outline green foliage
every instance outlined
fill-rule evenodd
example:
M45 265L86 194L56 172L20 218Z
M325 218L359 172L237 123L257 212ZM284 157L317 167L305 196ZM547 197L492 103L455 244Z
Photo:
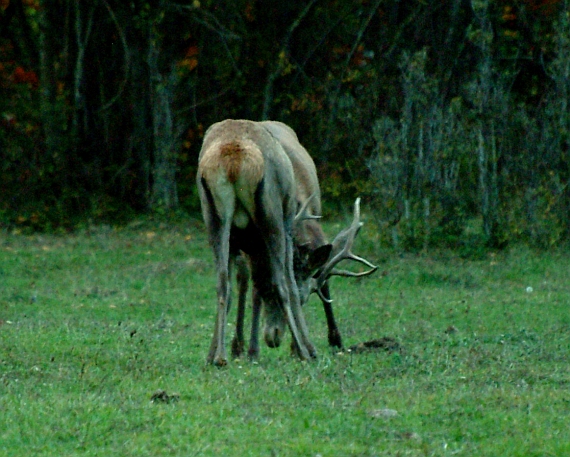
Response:
M383 257L380 274L358 281L338 278L331 284L342 333L348 345L386 336L396 339L402 350L336 354L327 349L325 321L320 304L314 299L305 309L312 336L319 351L319 360L305 364L290 356L288 347L272 350L264 346L258 364L236 359L223 369L204 366L215 315L215 275L202 224L186 219L173 224L142 219L123 227L91 226L69 236L0 234L0 243L0 377L0 455L58 456L63 455L139 456L174 455L337 455L358 456L389 455L565 455L569 453L568 355L568 253L554 250L545 255L523 250L486 256L478 261L465 261L448 251L440 251L437 257ZM365 224L361 246L374 245ZM337 224L324 226L327 232L335 233Z
M197 156L206 127L224 118L275 119L291 124L315 160L321 178L324 209L337 214L361 195L372 209L384 242L402 250L419 251L438 246L479 250L481 245L498 249L516 240L542 247L559 245L570 239L570 162L568 2L564 0L410 2L349 0L271 2L191 0L84 3L66 0L46 1L3 2L0 32L0 225L29 230L70 230L91 221L122 220L165 204L197 214L199 205L194 180ZM482 220L481 233L468 233L471 220Z
M505 36L497 36L492 29L494 6L487 2L476 2L474 6L475 19L466 31L466 39L473 44L479 56L476 71L466 76L454 98L443 97L440 87L443 75L427 65L427 52L403 53L401 64L402 108L397 117L383 116L375 120L373 131L375 147L369 163L377 218L381 231L391 227L390 241L396 248L415 251L432 246L454 246L478 252L481 245L501 249L510 242L523 240L537 247L548 248L568 240L568 196L567 137L568 111L568 73L567 15L562 12L559 25L551 31L557 45L550 45L556 56L547 68L554 84L540 88L543 102L539 107L520 102L520 93L512 89L518 83L511 69L504 68L503 58L507 53ZM474 238L463 233L469 220L482 218L481 233ZM511 7L500 7L505 16L519 17Z

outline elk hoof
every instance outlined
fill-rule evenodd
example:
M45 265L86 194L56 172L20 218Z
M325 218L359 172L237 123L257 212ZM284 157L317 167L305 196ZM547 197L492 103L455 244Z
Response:
M221 357L218 357L213 360L213 365L219 367L223 367L227 365L227 361L225 358Z
M307 347L309 354L310 358L312 359L316 359L317 357L317 352L315 347L311 344L307 345Z
M329 346L341 349L343 348L341 336L339 332L338 331L334 331L330 333L329 332L328 338Z
M238 338L234 338L232 341L231 347L232 353L232 357L236 358L240 358L243 355L244 351L244 342L239 340Z
M254 348L250 348L248 351L248 359L251 361L257 361L259 356L259 350Z
M302 360L308 360L317 358L317 352L315 348L312 344L305 345L306 353L308 357L304 355L295 340L292 340L291 345L291 351L292 355L296 356Z

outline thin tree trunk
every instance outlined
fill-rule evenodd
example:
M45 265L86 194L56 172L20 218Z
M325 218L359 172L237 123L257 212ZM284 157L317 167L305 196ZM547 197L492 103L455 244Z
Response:
M480 125L477 131L478 139L478 155L479 177L479 185L481 204L481 212L483 220L483 230L486 237L489 238L491 229L490 230L489 208L490 192L488 182L487 163L488 163L486 147L483 132L483 127Z
M57 46L53 39L54 29L50 16L50 8L45 8L40 11L39 20L39 50L40 72L40 109L43 129L45 140L45 159L50 160L60 158L65 149L65 144L64 131L66 122L64 113L56 105L57 101L56 94L57 83L56 64Z
M135 200L141 202L146 209L150 208L151 186L151 162L153 146L153 125L151 113L150 90L150 81L147 62L144 55L144 51L140 52L136 51L131 59L132 69L132 78L130 90L130 96L132 108L132 120L133 124L132 135L130 142L132 146L132 158L138 182L137 188L138 194ZM138 36L139 44L143 39Z
M277 56L277 60L274 69L268 76L264 91L264 100L261 117L261 120L266 120L270 119L271 109L273 102L274 86L275 82L283 70L286 62L289 44L292 35L295 30L300 24L303 19L317 0L311 0L305 7L293 23L289 28L282 42L283 43Z
M149 42L149 49L148 62L150 74L151 106L154 141L152 171L152 192L150 202L151 209L171 209L178 207L178 197L176 181L176 145L172 111L173 92L177 79L176 71L173 66L166 78L159 70L158 61L160 50L160 38L151 29L151 36Z
M151 204L151 209L164 208L174 208L178 206L178 198L176 180L176 162L175 143L171 108L172 94L172 89L169 83L155 80L153 86L153 99L152 108L154 143L154 160L152 170L153 182Z
M424 231L423 250L427 252L429 245L431 233L430 226L431 207L430 200L430 196L423 196L423 209L424 227Z
M349 70L350 62L359 45L360 44L366 30L375 14L377 13L382 0L377 0L371 7L368 15L361 25L357 33L356 38L353 43L352 47L346 58L344 66L341 73L338 78L337 83L330 97L330 111L326 127L326 131L325 138L323 142L323 151L329 151L332 147L332 141L334 128L332 127L338 110L338 102L343 80L345 75Z
M83 91L84 91L83 85L85 52L86 48L92 28L94 8L91 8L88 14L87 22L84 26L82 14L79 2L73 2L74 9L75 29L75 34L77 49L77 53L74 74L74 100L71 127L71 135L76 149L80 133L80 123L84 132L88 129L85 112L85 103ZM83 115L83 122L80 122L80 115Z
M486 144L482 125L478 130L478 154L479 176L479 182L481 201L481 212L483 220L483 230L489 244L495 246L500 242L499 237L498 202L499 197L497 161L498 155L496 148L496 142L494 126L491 126L491 132L489 142L491 144Z

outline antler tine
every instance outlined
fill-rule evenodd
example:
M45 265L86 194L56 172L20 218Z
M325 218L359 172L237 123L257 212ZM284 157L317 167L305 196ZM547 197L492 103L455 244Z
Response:
M303 220L314 219L320 219L321 217L322 216L316 215L312 215L308 213L308 209L309 205L313 199L316 195L316 193L313 193L308 197L302 205L295 217L293 221L298 222Z
M333 269L329 276L356 277L356 278L361 277L367 276L375 272L379 267L372 264L364 259L359 259L360 262L371 268L369 270L362 272L358 272L358 273L347 270L343 270ZM352 260L357 260L356 258Z
M360 220L360 198L356 198L354 206L354 213L353 220L350 226L339 233L333 241L333 250L331 256L321 271L316 279L316 290L321 300L331 302L323 296L321 289L328 278L333 275L349 277L361 277L369 275L376 271L378 267L367 260L352 253L351 250L354 240L363 224ZM355 273L345 270L338 270L334 268L338 263L346 259L354 260L368 266L370 270L359 273Z
M364 272L357 273L346 270L342 270L332 269L329 276L333 276L334 275L338 276L351 277L361 277L369 275L376 271L378 267L367 260L350 252L344 258L356 261L363 264L371 269Z
M329 298L325 297L321 289L322 287L322 285L318 286L317 286L315 290L319 297L322 301L328 303L328 304L332 304L333 300Z

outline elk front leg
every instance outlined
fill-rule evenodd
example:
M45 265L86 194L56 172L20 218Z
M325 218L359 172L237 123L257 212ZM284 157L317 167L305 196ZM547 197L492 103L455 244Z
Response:
M327 321L328 333L328 341L330 346L342 349L343 347L341 335L336 323L332 307L329 285L327 280L321 289L322 294L326 300L322 300L323 306L325 313Z
M287 280L288 286L290 293L290 311L293 322L298 329L298 336L294 335L290 321L289 323L293 336L293 343L295 347L295 351L301 359L316 358L317 352L309 337L308 329L301 306L299 292L294 275L293 264L293 242L291 237L287 237L287 250L286 258Z
M271 275L269 287L263 287L263 293L262 297L266 320L264 335L265 341L269 347L279 347L283 333L283 326L286 322L299 349L299 355L301 359L308 359L312 357L307 346L308 339L306 327L303 316L300 312L300 300L293 272L293 249L291 236L283 235L283 231L275 231L273 235L268 238L268 245L272 247L272 252L268 259L270 263L269 271Z

